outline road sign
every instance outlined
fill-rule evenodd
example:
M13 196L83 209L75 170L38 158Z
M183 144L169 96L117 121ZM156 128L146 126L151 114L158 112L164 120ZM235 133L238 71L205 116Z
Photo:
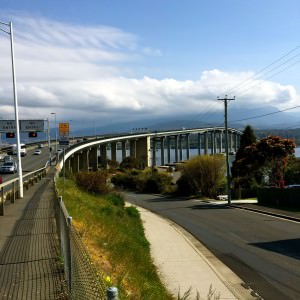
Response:
M69 136L69 123L59 123L59 136Z
M0 132L4 132L8 133L16 131L15 120L0 120Z
M44 130L44 120L20 120L20 131L25 132L43 132Z
M21 133L22 132L43 132L44 130L44 120L19 120L19 125ZM11 132L15 132L16 130L16 125L15 120L0 120L0 132L8 133Z

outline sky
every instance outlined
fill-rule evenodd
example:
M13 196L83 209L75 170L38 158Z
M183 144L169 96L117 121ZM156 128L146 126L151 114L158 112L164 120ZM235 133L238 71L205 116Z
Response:
M285 110L300 115L300 110L290 108L300 105L300 84L299 80L300 60L300 0L188 0L184 1L174 0L93 0L83 1L54 0L50 1L26 0L0 0L0 22L13 23L13 31L19 112L20 119L52 119L55 111L58 122L72 122L75 126L104 125L129 121L195 115L202 121L209 121L212 114L223 111L223 103L216 98L235 97L228 108L239 112L239 116L231 116L231 119L251 117L254 112ZM0 118L10 119L14 116L10 46L9 35L0 30ZM275 116L279 121L281 113ZM286 126L293 126L298 124L292 123Z

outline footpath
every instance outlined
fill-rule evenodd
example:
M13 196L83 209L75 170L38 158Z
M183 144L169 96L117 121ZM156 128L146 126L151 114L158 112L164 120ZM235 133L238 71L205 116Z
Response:
M5 204L5 215L0 217L0 299L20 300L23 299L33 300L48 299L66 299L66 290L62 265L58 260L59 254L59 244L56 231L54 208L53 202L55 198L53 182L54 168L50 172L37 183L24 192L24 197L16 200L14 204Z
M142 220L144 224L145 234L151 245L151 252L154 262L157 267L163 282L174 296L183 295L188 291L191 300L196 299L199 294L201 299L262 299L251 290L243 287L248 286L234 273L211 253L202 243L197 240L189 233L178 225L167 219L161 217L141 207L137 207L140 212ZM300 213L283 211L279 209L258 206L254 200L248 201L232 201L232 206L240 209L244 209L284 218L291 220L300 222ZM226 201L210 201L208 202L219 204L226 204Z

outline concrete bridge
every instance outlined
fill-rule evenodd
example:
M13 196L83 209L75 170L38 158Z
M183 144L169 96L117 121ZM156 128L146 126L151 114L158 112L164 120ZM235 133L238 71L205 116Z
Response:
M104 137L91 140L87 140L68 149L65 154L65 159L60 161L59 168L61 169L65 163L67 169L75 173L84 170L97 169L99 163L98 156L103 160L110 159L117 162L117 151L121 150L121 160L128 156L134 157L140 161L142 167L146 167L155 166L157 153L160 148L160 153L161 165L183 161L183 152L185 151L187 161L190 157L191 145L198 150L198 154L210 154L223 153L225 150L225 127L213 127L211 128L198 128L177 130L161 131L123 135ZM236 152L238 148L241 132L232 128L228 128L228 144L229 152ZM172 156L175 161L170 161ZM110 157L107 156L110 151Z

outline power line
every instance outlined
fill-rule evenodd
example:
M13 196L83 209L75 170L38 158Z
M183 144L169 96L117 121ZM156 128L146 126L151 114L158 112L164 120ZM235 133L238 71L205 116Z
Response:
M270 70L266 72L264 71L266 70L291 54L300 48L300 45L298 45L298 46L289 51L285 54L280 57L265 67L260 70L252 76L249 77L233 87L228 91L228 93L232 93L235 92L235 93L245 85L248 85L247 81L248 82L251 84L252 81L254 81L260 77L261 77L275 69L286 63L297 56L299 56L300 54L300 53L297 54L290 58L286 61L278 66L273 68Z
M291 110L295 109L300 107L300 105L296 106L290 108L279 110L275 112L269 113L264 114L255 116L242 119L234 120L230 121L232 122L236 122L248 120L253 119L264 117L271 115L277 114L280 113Z
M265 67L260 70L252 76L241 82L229 90L229 92L235 91L237 97L245 94L249 90L262 83L261 81L258 81L259 77L261 80L266 80L271 78L299 63L300 60L293 62L294 59L298 57L300 53L296 53L291 57L287 58L289 56L300 48L300 44L298 46L289 51ZM206 107L205 111L200 114L198 118L205 119L207 115L216 115L217 113L214 109L212 111L213 103ZM266 79L261 78L268 74L270 74ZM282 62L286 57L286 60ZM275 71L279 69L276 73ZM291 64L287 64L291 62ZM270 67L275 66L272 68Z

